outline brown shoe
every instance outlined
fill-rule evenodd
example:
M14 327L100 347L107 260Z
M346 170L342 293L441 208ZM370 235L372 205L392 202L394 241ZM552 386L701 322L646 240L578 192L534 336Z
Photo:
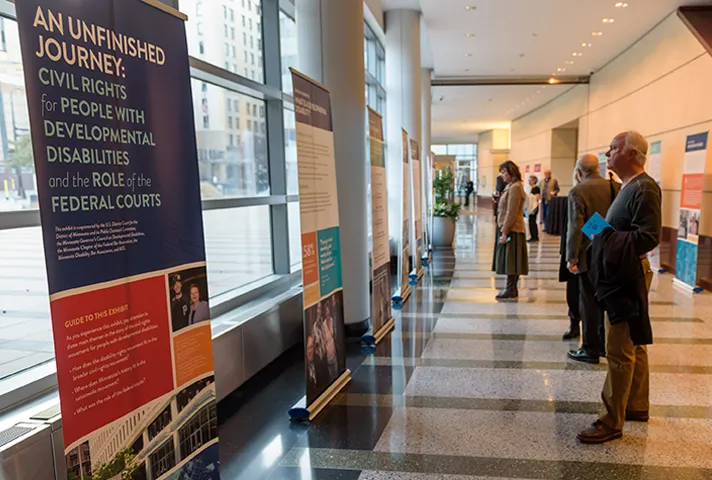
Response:
M641 422L649 422L649 411L626 411L626 421Z
M582 431L577 435L577 439L582 443L587 444L602 444L622 437L622 430L615 430L611 429L598 419L591 427Z

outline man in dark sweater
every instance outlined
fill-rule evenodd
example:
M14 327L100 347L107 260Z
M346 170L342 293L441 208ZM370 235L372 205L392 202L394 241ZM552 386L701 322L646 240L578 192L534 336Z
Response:
M611 318L625 318L628 312L608 312L606 319L608 371L602 393L603 407L599 419L589 428L579 433L577 437L582 443L603 443L621 437L625 421L647 422L649 414L649 372L646 346L638 343L650 343L651 339L646 342L635 341L631 337L631 323L627 321L617 321L611 325ZM649 292L653 274L646 255L659 244L661 235L661 191L655 180L646 174L644 168L648 151L648 144L644 137L636 132L624 132L615 137L607 154L608 168L616 173L623 182L623 187L608 211L606 220L618 232L626 232L631 236L635 255L639 257L641 264L641 274L645 276L646 287ZM639 306L647 312L647 304ZM627 316L635 316L634 311ZM647 302L647 296L642 300Z

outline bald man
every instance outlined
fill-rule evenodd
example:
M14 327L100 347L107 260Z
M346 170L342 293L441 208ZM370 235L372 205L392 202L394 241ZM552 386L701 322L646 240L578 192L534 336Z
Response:
M580 349L571 351L567 354L572 360L595 364L600 362L599 358L605 355L604 313L595 300L595 289L589 278L586 252L592 241L582 233L582 227L596 212L605 218L612 203L620 190L620 183L602 178L597 156L590 154L585 154L578 158L575 169L576 186L570 191L568 198L568 223L566 245L566 258L569 271L578 277L579 289L579 309L583 324L583 341Z

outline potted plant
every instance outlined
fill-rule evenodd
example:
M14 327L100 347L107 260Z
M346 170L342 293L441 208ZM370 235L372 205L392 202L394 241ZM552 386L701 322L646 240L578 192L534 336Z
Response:
M459 214L460 205L454 202L454 175L449 167L436 172L433 182L433 187L435 199L433 210L433 234L432 241L434 247L451 247L454 241L455 235L455 224L458 218Z

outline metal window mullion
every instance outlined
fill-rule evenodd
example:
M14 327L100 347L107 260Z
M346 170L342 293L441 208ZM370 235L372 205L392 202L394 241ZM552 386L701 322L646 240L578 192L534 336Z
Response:
M273 258L273 265L275 274L290 274L289 241L289 227L288 210L286 200L287 188L284 119L284 95L267 98L266 104L267 116L267 138L271 193L275 195L285 195L285 202L271 206L271 235ZM281 92L282 88L280 33L280 0L263 0L262 4L263 20L262 18L265 79L268 88Z

